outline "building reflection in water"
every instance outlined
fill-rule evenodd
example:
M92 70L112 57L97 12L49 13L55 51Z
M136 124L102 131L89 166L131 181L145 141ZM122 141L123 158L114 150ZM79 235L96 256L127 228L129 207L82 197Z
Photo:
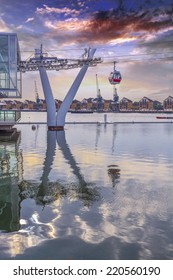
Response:
M14 137L7 141L1 141L0 144L0 230L10 232L14 231L18 231L20 227L20 202L21 202L19 194L18 182L22 180L22 174L23 164L22 153L19 148L21 133L17 132Z

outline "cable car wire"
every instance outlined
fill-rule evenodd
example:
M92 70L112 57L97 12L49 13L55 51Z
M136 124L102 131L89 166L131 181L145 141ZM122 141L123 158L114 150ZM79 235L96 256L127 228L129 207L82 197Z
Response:
M116 60L118 64L119 63L123 63L138 62L145 62L150 61L148 62L159 61L172 61L173 59L173 52L171 51L167 51L169 52L160 53L162 52L152 53L132 54L119 54L107 56L101 56L102 62L102 64L107 64L111 63ZM56 56L51 53L52 52L64 52L68 51L69 53L69 50L54 50L56 49L49 50L45 48L44 47L44 51L53 57ZM35 54L35 51L24 50L19 52L24 53L30 53L30 56L26 60L30 58L31 56ZM73 49L69 49L72 51L84 51L84 49L75 48ZM81 59L79 58L75 58L69 57L71 58L66 58L68 61L72 60L73 61ZM126 60L122 59L124 58L128 58Z

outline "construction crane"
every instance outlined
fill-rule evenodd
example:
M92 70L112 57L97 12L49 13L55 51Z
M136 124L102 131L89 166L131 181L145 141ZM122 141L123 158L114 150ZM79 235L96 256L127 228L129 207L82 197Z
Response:
M117 90L114 84L113 86L113 101L116 103L118 103L119 99L119 97L117 93Z
M39 111L40 108L40 100L37 87L36 80L35 81L35 94L36 106Z
M98 106L98 110L104 109L102 108L103 106L103 101L100 90L98 80L98 76L96 73L96 81L97 95Z

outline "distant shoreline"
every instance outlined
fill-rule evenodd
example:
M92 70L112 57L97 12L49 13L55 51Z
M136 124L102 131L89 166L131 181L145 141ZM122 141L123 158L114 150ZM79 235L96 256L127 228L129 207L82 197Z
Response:
M103 113L105 114L110 113L133 113L150 114L155 114L153 113L162 114L173 114L173 111L161 111L163 110L155 111L142 111L136 110L133 110L129 111L91 111L94 113L100 113L98 114ZM3 112L7 111L14 112L38 112L42 113L43 112L47 112L47 110L42 110L28 109L22 110L24 109L4 109L0 110L0 112L2 111ZM71 113L71 111L68 111L68 113ZM80 114L79 110L78 113ZM83 113L82 111L81 114Z

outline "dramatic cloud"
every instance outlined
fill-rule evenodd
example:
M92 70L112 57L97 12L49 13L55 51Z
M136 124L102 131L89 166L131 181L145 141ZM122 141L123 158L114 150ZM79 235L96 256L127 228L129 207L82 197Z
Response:
M148 51L147 52L153 53L160 52L173 52L173 27L169 28L171 29L166 30L157 36L154 37L149 40L141 40L140 45L139 43L139 48L143 47L144 48Z
M130 12L126 14L122 14L119 10L115 10L100 12L95 13L94 17L91 21L90 26L91 29L97 37L106 37L106 39L115 39L121 36L126 37L135 36L140 39L141 36L146 33L155 33L159 32L160 33L172 28L173 24L173 18L172 20L173 13L173 9L168 8L164 10L156 9L149 12L145 10L138 12ZM156 17L157 14L157 19Z
M40 1L2 0L0 19L0 32L16 32L18 35L20 46L22 53L22 57L27 58L33 54L35 48L39 48L41 43L48 50L54 54L61 57L79 57L84 48L95 46L97 49L96 56L103 57L103 63L98 66L98 70L94 68L89 70L90 76L95 77L95 71L102 72L104 78L100 82L103 96L109 94L110 99L112 96L112 88L109 84L107 78L112 67L112 61L116 60L119 62L117 66L123 75L122 83L118 87L119 94L124 96L128 93L131 99L141 97L144 95L152 97L152 94L159 95L161 99L164 94L168 96L169 88L172 93L172 79L170 73L172 73L173 33L173 2L170 0L143 0L139 1L135 0L131 1L127 0L72 0L58 0L44 1L44 5ZM89 95L88 84L81 91L84 98ZM73 75L74 71L68 71L68 76ZM95 88L95 81L92 77L92 82ZM160 78L164 75L164 83ZM63 94L67 90L60 90ZM158 62L161 57L164 60ZM56 75L50 72L50 76ZM151 63L150 68L147 62ZM162 63L166 68L161 67ZM56 93L56 84L54 87ZM61 75L60 70L58 75Z
M74 37L77 44L83 44L90 42L93 44L117 44L138 40L138 42L151 41L151 39L158 40L158 36L167 32L173 32L173 7L171 6L164 8L150 9L149 11L143 8L139 11L129 11L125 13L121 5L116 9L112 9L108 11L98 11L88 16L86 16L82 19L78 17L79 11L65 7L61 9L60 8L56 8L45 6L42 8L37 8L36 14L42 17L44 26L49 29L50 37L57 40L58 38L61 43L62 35L64 43L74 43ZM53 17L48 16L53 13L58 15L62 14L70 16L65 20L61 20L61 18Z
M50 6L44 5L43 4L43 8L38 8L37 7L36 12L38 15L51 14L55 13L56 14L64 14L66 16L70 15L73 16L77 16L79 13L80 12L74 9L70 9L66 7L62 8L48 7Z

